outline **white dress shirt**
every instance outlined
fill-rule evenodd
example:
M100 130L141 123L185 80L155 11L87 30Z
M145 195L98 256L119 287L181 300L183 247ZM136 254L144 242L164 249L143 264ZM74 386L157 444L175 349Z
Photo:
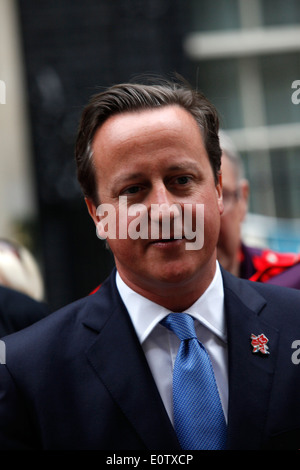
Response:
M158 389L168 414L173 424L172 381L174 364L180 342L179 338L172 332L159 323L170 311L140 295L127 286L117 272L116 279L117 287L130 316L140 342L145 354ZM224 310L224 300L223 281L218 262L214 278L205 292L194 304L184 311L196 319L195 328L197 336L206 349L211 359L226 421L227 421L228 397L227 337Z

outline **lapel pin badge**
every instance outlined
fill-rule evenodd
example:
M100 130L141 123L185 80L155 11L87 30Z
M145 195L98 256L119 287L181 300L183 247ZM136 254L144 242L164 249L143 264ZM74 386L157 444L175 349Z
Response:
M265 355L269 354L269 348L267 344L269 340L268 339L263 333L259 335L257 335L251 334L251 344L253 348L252 352L255 353L260 353Z

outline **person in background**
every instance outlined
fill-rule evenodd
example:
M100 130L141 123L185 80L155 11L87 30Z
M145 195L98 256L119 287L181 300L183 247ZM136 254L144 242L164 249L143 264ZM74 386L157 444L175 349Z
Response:
M14 241L0 238L0 285L12 288L26 294L36 300L43 301L45 292L43 279L38 265L35 259L29 250L24 246Z
M222 152L222 178L224 211L221 217L221 224L219 238L217 246L217 257L222 267L238 277L255 281L300 289L300 255L297 253L282 253L266 248L252 247L246 245L242 239L242 224L246 216L248 209L248 201L250 188L249 182L245 177L242 159L238 153L232 141L224 131L220 131L219 135Z
M296 365L297 351L293 359L291 345L300 330L300 291L240 279L220 267L215 256L223 207L218 113L206 97L184 83L160 81L152 84L130 83L116 85L95 95L83 110L75 147L78 177L89 212L97 228L98 235L106 239L115 258L115 267L96 293L80 299L27 328L3 339L6 349L6 363L0 366L0 450L98 450L135 452L149 450L177 454L184 450L219 450L300 449L300 375Z
M11 288L0 285L0 339L7 335L18 331L44 318L50 313L50 309L46 302L36 300L29 296Z
M51 312L48 306L44 299L44 283L38 266L32 254L23 246L13 241L1 238L0 241L0 338L24 328L47 316Z

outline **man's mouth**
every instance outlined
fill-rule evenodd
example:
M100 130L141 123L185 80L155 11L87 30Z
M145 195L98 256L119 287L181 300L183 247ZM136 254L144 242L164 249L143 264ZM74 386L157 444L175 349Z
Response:
M172 237L168 238L163 238L152 240L151 240L150 244L153 245L163 247L172 246L176 246L181 244L184 239L184 237L180 238L175 238Z

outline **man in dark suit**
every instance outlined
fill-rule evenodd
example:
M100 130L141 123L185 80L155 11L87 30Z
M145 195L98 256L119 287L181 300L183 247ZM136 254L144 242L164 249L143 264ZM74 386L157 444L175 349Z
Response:
M156 450L172 451L220 448L232 449L299 448L300 410L299 395L300 383L297 348L300 329L300 292L239 279L224 271L216 261L216 247L223 208L217 112L204 96L180 84L164 83L156 85L123 84L113 87L93 97L83 113L77 140L76 153L79 180L82 186L89 212L95 223L98 235L106 240L114 255L116 268L96 293L67 306L23 331L5 338L6 364L0 366L0 449L33 449ZM188 416L189 421L184 430L200 443L186 444L181 432ZM169 330L170 320L185 326L175 333ZM190 393L199 372L203 382ZM209 375L210 385L203 398L203 384ZM200 351L206 365L193 361ZM195 331L185 336L192 320ZM208 404L216 386L215 403ZM193 380L188 386L186 378L191 372ZM185 354L192 350L194 354L192 359ZM180 398L180 387L186 391ZM175 379L172 387L173 365ZM212 412L216 418L210 422ZM192 404L197 407L190 413Z
M50 312L47 304L36 300L27 295L10 288L2 286L0 286L0 337L1 337L20 330L47 316Z

